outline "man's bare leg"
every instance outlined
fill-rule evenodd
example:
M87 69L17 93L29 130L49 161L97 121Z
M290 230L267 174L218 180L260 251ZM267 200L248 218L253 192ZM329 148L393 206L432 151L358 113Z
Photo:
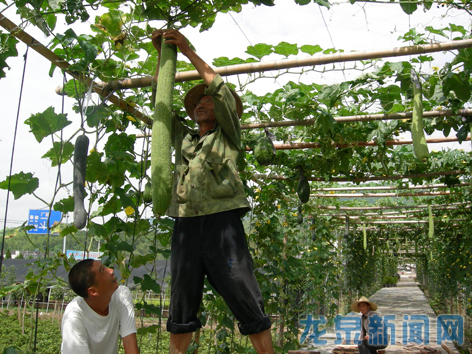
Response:
M185 354L191 342L192 338L192 333L190 332L191 333L175 334L170 333L170 354Z
M264 331L256 334L250 335L249 336L250 339L253 346L258 354L274 354L274 352L271 333L270 329L268 329Z

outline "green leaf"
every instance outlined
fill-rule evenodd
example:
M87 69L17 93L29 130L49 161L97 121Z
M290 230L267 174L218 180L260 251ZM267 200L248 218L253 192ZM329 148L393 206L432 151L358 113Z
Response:
M72 154L73 156L74 147L72 143L68 142L64 144L60 142L54 142L53 147L47 153L42 156L42 158L48 158L51 162L51 166L54 167L59 165L59 163L63 164L71 159Z
M450 37L446 34L445 34L443 30L439 29L435 29L434 27L430 26L426 26L425 29L426 30L431 33L436 34L442 36L446 38L448 38Z
M465 48L463 49L459 49L458 53L451 63L452 65L456 65L460 63L463 63L464 67L464 69L471 70L472 70L472 48Z
M451 23L449 24L450 28L450 31L453 32L458 32L462 34L462 35L466 35L468 32L469 31L462 26L463 25L458 25Z
M149 325L149 326L137 328L137 334L140 336L146 334L152 334L156 333L159 327L159 325ZM160 308L156 308L158 309L155 314L159 316L161 313ZM147 308L154 305L148 305L146 304L142 307L145 307L147 311L149 309ZM138 304L135 305L138 307Z
M410 15L417 10L417 1L415 0L400 0L400 5L402 9L406 14Z
M275 46L273 51L277 54L283 55L283 56L287 57L290 55L297 55L299 50L297 45L295 44L291 44L286 42L282 42Z
M323 6L329 9L330 9L330 3L328 1L322 0L313 0L313 2L321 6Z
M431 0L424 0L423 3L423 5L426 10L430 10L433 4L433 1Z
M396 101L401 101L401 91L400 87L394 85L390 85L387 87L383 87L379 88L379 94L377 97L380 101L381 104L385 111L387 111L391 110L393 106Z
M456 136L457 137L459 142L461 143L461 142L466 140L468 135L470 131L469 123L467 122L457 131Z
M44 112L33 115L24 122L30 126L30 130L34 135L36 139L39 143L46 137L52 134L61 130L71 124L72 122L67 120L67 114L56 114L53 107L48 107Z
M94 45L92 45L89 41L82 39L78 39L79 44L84 53L86 62L91 63L96 57L98 53L98 52Z
M155 259L155 254L151 253L149 253L145 255L135 255L131 258L130 262L130 266L134 268L138 268L149 263L152 263Z
M141 285L141 290L144 292L150 290L158 294L161 292L161 288L159 284L147 274L143 274L143 278L133 277L133 279L136 283L140 283Z
M231 65L244 64L245 62L245 60L238 58L229 59L228 57L222 57L218 58L215 58L213 61L213 65L218 67L221 66L227 66Z
M310 0L295 0L296 3L300 5L306 5L310 3L312 1Z
M100 123L101 123L111 114L111 110L110 109L107 105L103 104L104 105L96 106L90 106L86 108L85 114L87 118L87 125L91 128L98 127Z
M10 176L10 189L14 196L15 201L21 197L26 194L31 194L38 188L39 184L39 179L35 177L34 178L32 173L26 173L20 172L20 173ZM4 181L0 182L0 189L8 190L8 183L9 178L7 177Z
M4 77L6 76L4 68L10 68L6 63L6 59L10 57L16 57L18 54L16 47L18 40L14 37L12 35L3 33L0 30L0 43L2 44L0 52L0 78Z
M129 206L136 210L136 206L132 199L128 196L124 190L120 188L115 188L115 193L119 198L122 205L123 209L127 208Z
M78 229L73 225L71 226L66 227L59 233L60 237L64 237L68 235L74 234L78 232Z
M471 93L470 85L467 78L462 78L461 75L455 73L451 73L443 79L443 92L446 97L450 91L453 91L459 99L465 102L469 100Z
M100 160L103 157L104 153L99 153L94 150L89 154L87 158L86 179L89 182L94 183L98 181L103 184L108 180L109 176L109 171L106 164Z
M87 87L79 81L75 80L68 80L64 86L64 90L70 98L71 97L79 97L81 96L87 91Z
M20 354L24 352L20 349L20 348L12 346L13 347L8 347L3 350L2 353L3 354ZM6 6L6 3L5 4Z
M314 45L303 45L300 49L302 52L307 53L311 55L322 51L322 48L318 45L312 46Z
M46 17L46 21L48 26L51 31L54 31L57 21L57 18L55 14L48 14Z
M115 10L111 10L111 11L102 15L99 20L102 25L105 26L108 32L112 37L116 37L120 35L121 34L121 30L123 23L123 13L120 11Z
M107 238L109 234L107 230L103 225L97 224L93 222L89 222L88 227L90 235L95 235L103 238Z
M316 121L316 126L321 128L323 134L332 133L334 132L334 124L336 124L336 122L331 114L327 111L323 109L321 113L318 117Z
M74 200L73 196L69 196L69 197L62 199L54 204L53 209L53 210L63 212L61 213L66 214L69 212L73 212L74 210Z
M265 56L272 54L274 52L273 47L274 46L270 45L259 43L261 44L257 44L254 46L248 46L247 49L246 53L250 55L254 56L260 59Z
M121 241L117 242L108 242L104 244L104 248L109 251L113 254L117 254L121 251L130 252L130 253L134 251L133 246L128 243L124 241Z
M125 151L134 152L134 145L136 140L136 136L131 136L122 132L121 134L113 134L109 137L107 142L105 145L105 150L109 155L114 156L125 156L124 153Z

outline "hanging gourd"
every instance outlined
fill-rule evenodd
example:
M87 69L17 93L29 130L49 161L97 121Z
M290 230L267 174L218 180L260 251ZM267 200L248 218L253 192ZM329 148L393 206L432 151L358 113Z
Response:
M74 224L76 228L80 230L86 226L87 218L87 213L84 206L86 176L86 164L88 151L89 141L88 137L85 135L80 135L76 140L74 148L74 157L73 180L74 211Z
M303 218L302 205L300 201L299 200L298 207L297 220L298 224L302 224L303 222Z
M345 232L343 236L345 241L347 242L349 238L349 217L347 214L345 217Z
M299 181L297 189L297 193L299 198L302 203L307 203L309 199L310 195L310 186L308 180L305 175L302 167L300 167L299 170L300 171L299 176Z
M423 120L422 88L421 84L415 71L411 68L411 78L413 90L413 112L412 117L411 130L414 152L418 160L425 162L428 158L429 152L424 132L422 118Z
M434 235L434 223L433 218L431 205L429 205L428 208L429 230L428 234L430 239L432 240Z
M153 206L153 210L156 215L164 215L171 201L172 181L171 140L171 128L172 112L173 92L175 79L177 56L177 50L175 45L166 43L163 36L162 37L159 72L157 87L155 108L152 129L151 162L152 198Z
M273 162L276 152L272 139L274 139L274 135L269 131L267 127L264 130L266 136L260 138L257 143L256 147L254 149L254 156L257 162L261 165L265 166L269 165Z

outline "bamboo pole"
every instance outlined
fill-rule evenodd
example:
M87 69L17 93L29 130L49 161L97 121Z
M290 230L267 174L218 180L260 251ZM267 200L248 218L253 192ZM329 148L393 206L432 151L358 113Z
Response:
M79 81L89 87L91 86L96 93L105 98L121 109L132 114L138 119L147 124L151 124L152 120L141 112L130 105L125 101L114 95L109 93L114 90L107 90L101 85L84 75L68 69L70 65L67 61L64 60L47 48L34 38L17 26L3 15L0 13L0 25L7 30L14 36L33 49L53 64L60 68Z
M323 146L319 143L313 142L305 142L301 143L277 144L273 144L276 150L288 150L316 148L320 148ZM363 142L359 141L346 144L333 144L334 147L339 148L359 147L376 146L380 145L374 141ZM442 137L440 138L430 138L426 139L426 142L431 144L440 143L449 143L459 141L458 137ZM414 142L412 140L402 139L395 139L391 140L387 140L384 145L391 146L406 145L410 145ZM251 151L253 150L250 146L246 146L246 151ZM466 139L466 141L470 141L471 139L469 135Z
M445 184L434 184L430 185L426 185L404 186L384 186L362 187L351 187L329 188L318 188L317 191L338 191L367 190L401 190L408 189L406 190L417 189L428 189L445 188L449 188L449 186ZM464 182L453 186L453 187L457 187L468 186L471 184L468 182Z
M310 197L323 198L367 198L378 197L376 198L385 197L405 197L428 196L435 196L456 194L449 191L441 191L439 192L432 192L410 193L368 193L360 194L362 193L340 194L310 194Z
M363 207L350 207L350 211L361 211L360 215L364 217L368 216L389 215L402 215L399 213L411 214L422 213L425 211L417 208L421 208L425 209L429 206L425 205L421 205L417 206L415 205L413 206L405 206L401 207L395 206L396 209L405 209L400 212L396 211L389 211L380 213L366 213L364 209L357 209L360 208L365 208ZM436 210L458 210L457 206L463 206L463 209L470 209L472 202L466 203L460 203L442 204L430 205ZM344 210L339 211L341 212L335 213L320 214L320 216L336 216L341 215L340 218L345 219L348 214L349 218L353 217L355 218L357 214L348 213ZM377 207L372 207L372 210L378 210ZM408 210L407 208L416 208L412 210ZM331 209L337 211L339 209ZM464 204L470 204L468 205L462 205ZM340 209L344 209L341 206Z
M416 178L429 177L443 176L448 175L455 175L466 174L469 172L462 170L453 171L435 172L426 173L418 174L400 175L382 176L375 176L359 178L340 178L334 177L329 180L329 182L357 182L378 181L382 181L395 180ZM290 180L291 178L283 176L277 175L271 175L256 174L252 175L257 179L280 180ZM322 177L307 177L308 181L313 181L326 182L326 179Z
M425 224L430 222L427 220L415 220L407 221L409 220L395 221L376 221L362 220L362 223L369 224L379 225L400 224ZM453 219L449 220L436 220L434 221L440 223L445 222L468 221L470 221L470 219L469 219Z
M372 121L378 121L410 119L412 118L412 112L407 112L405 113L379 114L372 114L348 116L343 116L333 117L334 120L339 123ZM316 123L317 118L312 119L300 120L293 120L272 122L260 123L242 124L240 129L253 129L271 127L307 126L310 126ZM455 112L448 110L427 111L423 112L423 118L449 117L454 116L467 116L472 115L472 109L461 109Z
M343 211L364 211L368 210L372 211L379 210L386 210L407 209L428 208L429 205L406 205L386 206L364 207L352 207L334 206L330 206L314 205L313 207L320 209L326 210ZM458 206L458 207L472 204L472 202L456 202L458 203L438 204L431 204L431 208L439 208L449 206Z
M400 47L384 50L376 50L359 52L337 53L306 58L284 59L276 61L241 64L213 68L220 76L227 76L286 69L300 67L314 66L318 65L345 62L383 58L415 55L459 49L472 47L472 39L451 41L429 44ZM152 76L133 79L116 80L108 83L102 83L102 87L107 90L137 88L150 86L152 81ZM200 74L195 70L176 73L175 82L182 82L201 79Z
M405 215L399 215L397 216L383 216L363 218L358 216L350 216L350 221L355 222L359 221L369 223L372 221L379 220L390 220L392 221L398 219L411 219L411 216ZM408 223L418 223L420 223L418 224L430 222L428 220L418 219L414 220L408 220L407 224ZM448 219L446 220L438 219L437 222L446 221L458 221L469 220L467 219ZM339 215L341 216L334 216L331 220L335 219L337 220L344 221L344 216ZM427 219L427 216L423 217Z

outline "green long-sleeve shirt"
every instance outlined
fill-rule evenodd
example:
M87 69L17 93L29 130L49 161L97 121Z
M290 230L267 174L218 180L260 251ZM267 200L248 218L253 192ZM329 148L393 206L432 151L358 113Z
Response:
M215 115L217 123L215 129L200 137L198 133L183 125L177 117L173 118L172 131L172 139L175 150L175 163L171 204L167 211L167 215L173 217L191 217L211 214L236 209L241 209L241 215L251 209L244 193L244 188L237 169L237 162L241 147L241 132L239 118L237 114L235 101L229 89L224 83L221 77L217 75L204 94L212 97L215 108Z

